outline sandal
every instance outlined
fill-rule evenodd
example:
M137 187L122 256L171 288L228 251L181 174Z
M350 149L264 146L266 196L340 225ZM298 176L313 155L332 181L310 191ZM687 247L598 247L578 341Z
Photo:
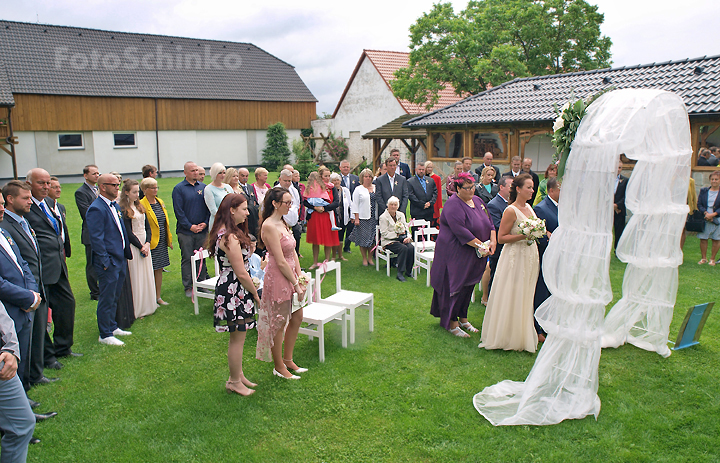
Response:
M702 259L697 263L700 265L709 263L708 262L708 260L704 258Z
M716 261L714 260L710 260L708 263L708 265L713 266L717 265L716 264Z
M481 298L481 305L487 306L488 302L487 300L482 300Z
M466 323L461 322L460 321L459 326L472 333L476 333L480 331L472 325L471 324L470 322L464 322Z
M458 337L467 338L471 337L461 329L459 325L453 329L448 330L450 333Z

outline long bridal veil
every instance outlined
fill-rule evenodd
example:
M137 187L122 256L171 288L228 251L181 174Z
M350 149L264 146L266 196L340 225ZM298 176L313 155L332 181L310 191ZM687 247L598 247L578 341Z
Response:
M623 287L625 297L617 305L611 332L617 346L626 340L660 352L659 344L666 344L677 285L677 270L680 233L688 209L685 202L690 172L690 136L688 116L682 99L676 94L659 90L626 89L609 92L591 104L577 132L566 167L559 204L559 224L543 257L543 275L552 296L536 311L536 318L548 335L526 380L521 382L507 380L486 388L473 397L475 408L494 425L547 425L599 414L598 371L606 305L613 299L608 273L612 246L613 197L620 153L638 161L627 189L626 204L634 213L619 245L618 256L629 263Z

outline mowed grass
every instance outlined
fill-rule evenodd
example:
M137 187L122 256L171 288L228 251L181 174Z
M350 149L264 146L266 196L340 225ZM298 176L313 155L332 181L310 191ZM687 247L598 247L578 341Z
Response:
M57 411L60 415L37 426L35 434L43 443L30 447L29 461L56 462L379 462L549 462L554 461L667 462L720 460L719 314L713 313L707 322L700 345L676 352L667 359L631 346L603 350L599 370L602 407L599 419L572 420L553 426L494 427L473 409L472 395L503 379L524 380L534 363L535 354L478 350L479 334L463 340L447 334L429 314L432 291L422 278L404 284L362 265L357 247L343 266L344 288L375 293L375 332L368 333L367 311L357 310L356 344L341 349L339 327L330 323L326 335L326 363L318 362L318 343L300 335L295 352L296 363L309 368L300 381L285 381L271 375L272 365L255 360L256 330L248 332L244 366L247 377L260 384L252 398L225 394L227 335L213 332L211 300L201 299L199 316L194 315L191 301L184 296L180 275L180 249L171 250L171 272L165 274L163 298L171 304L136 322L123 348L99 345L94 302L90 300L84 274L84 250L80 242L80 221L73 194L78 184L65 184L61 201L66 205L73 249L68 265L77 302L74 349L85 356L64 360L60 383L34 388L29 397L42 403L41 411ZM717 299L720 267L699 266L698 238L688 237L671 334L673 341L688 307ZM610 271L616 302L620 297L624 265L613 257ZM160 194L169 210L174 234L171 189L180 179L160 179ZM477 299L470 309L469 320L479 328L485 311ZM302 243L302 266L310 265L311 247ZM329 290L335 279L328 276L323 287Z

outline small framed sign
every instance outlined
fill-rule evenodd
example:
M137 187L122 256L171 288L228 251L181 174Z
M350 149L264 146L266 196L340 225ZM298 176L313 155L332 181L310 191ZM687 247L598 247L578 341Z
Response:
M675 346L671 350L677 350L699 344L699 340L702 330L715 302L711 302L694 306L689 309L680 328Z

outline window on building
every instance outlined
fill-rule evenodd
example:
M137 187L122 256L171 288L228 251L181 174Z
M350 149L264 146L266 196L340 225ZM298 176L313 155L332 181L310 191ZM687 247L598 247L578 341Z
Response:
M473 132L473 158L483 158L486 152L492 153L494 161L507 160L508 154L508 132Z
M58 134L58 149L64 149L68 150L73 149L84 149L84 141L82 133L64 133L62 134Z
M114 148L137 148L136 137L136 133L113 133L114 141Z
M429 148L432 154L431 157L440 158L461 159L464 157L463 144L463 140L464 132L437 132L428 134L432 144Z

